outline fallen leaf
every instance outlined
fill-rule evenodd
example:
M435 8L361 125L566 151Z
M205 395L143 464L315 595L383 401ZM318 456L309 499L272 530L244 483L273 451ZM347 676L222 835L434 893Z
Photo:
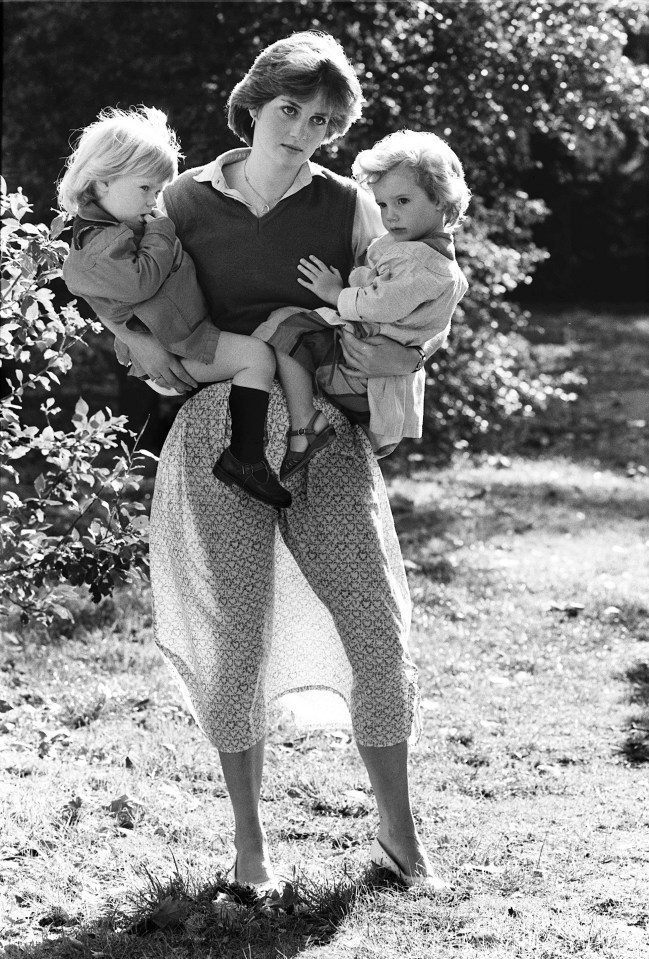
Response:
M125 828L132 828L138 815L142 813L145 807L135 799L125 794L110 802L105 808L115 816L119 825Z
M489 865L476 865L478 864L465 863L461 868L465 871L476 871L486 873L492 875L499 875L504 874L505 868L501 866Z
M206 925L206 917L197 911L191 915L185 920L184 925L185 930L191 935L201 932Z
M584 604L578 603L571 603L563 604L551 603L548 610L553 611L562 612L571 617L577 617L585 608Z
M237 916L242 912L244 907L240 904L228 899L221 899L220 896L212 902L212 910L217 917L221 919L233 918Z
M368 801L368 796L362 790L351 789L344 792L344 797L353 803L363 804Z
M614 606L609 606L603 610L602 615L604 618L611 619L621 616L621 611L618 607Z
M186 901L176 900L171 897L166 897L159 905L155 911L151 914L150 919L158 928L163 929L176 927L182 922L190 907Z

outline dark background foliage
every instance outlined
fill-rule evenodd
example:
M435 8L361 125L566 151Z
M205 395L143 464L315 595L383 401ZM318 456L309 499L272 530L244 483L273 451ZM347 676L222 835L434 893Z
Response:
M380 136L403 125L445 132L464 160L475 192L494 204L506 192L522 189L547 203L552 216L535 228L535 238L552 253L527 293L535 298L597 298L615 301L643 299L647 204L646 89L635 66L649 62L647 2L520 2L516 0L369 3L45 2L4 3L4 175L10 185L22 185L42 217L54 203L53 185L68 151L68 138L108 104L154 103L167 110L180 134L189 165L200 164L236 143L226 124L224 108L228 94L262 46L297 29L322 28L338 36L359 71L368 102L364 118L323 160L345 173L355 152Z
M433 130L447 137L463 160L475 198L471 220L458 237L458 254L472 286L458 314L451 350L436 356L429 373L427 435L442 445L492 432L516 412L531 412L548 385L533 379L523 339L525 316L514 302L581 301L638 302L646 298L647 149L649 70L649 30L647 0L564 0L450 0L378 2L48 2L4 3L4 174L10 189L21 186L34 204L36 218L48 219L55 200L54 184L75 134L106 105L154 104L166 110L180 137L189 167L237 145L224 117L227 96L261 47L298 29L323 29L338 37L357 68L368 101L363 120L317 159L345 174L356 152L390 131L406 126ZM106 337L89 369L75 370L75 385L81 389L106 374L119 392L118 406L136 419L147 411L159 417L161 404L114 366Z

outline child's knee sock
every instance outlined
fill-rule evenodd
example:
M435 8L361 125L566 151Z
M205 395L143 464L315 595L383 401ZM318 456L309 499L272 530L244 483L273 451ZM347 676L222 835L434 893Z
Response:
M230 449L233 455L239 460L246 463L255 463L264 458L264 436L266 417L269 401L269 394L265 391L252 388L233 385L230 392L229 401L232 429Z

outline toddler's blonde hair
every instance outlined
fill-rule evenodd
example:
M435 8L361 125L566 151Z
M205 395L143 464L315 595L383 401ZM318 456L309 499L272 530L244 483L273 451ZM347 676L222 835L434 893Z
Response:
M353 177L362 185L370 189L386 173L400 166L411 170L417 183L426 193L430 199L441 204L446 227L453 230L463 221L472 194L465 181L463 167L458 157L443 139L433 133L402 130L384 137L371 148L358 154L352 168Z
M171 180L178 174L178 163L182 156L176 134L167 124L167 114L156 108L142 106L126 111L116 108L107 108L101 111L96 120L84 129L66 163L66 168L56 187L61 208L75 215L83 204L96 199L95 183L108 182L120 176L144 176L163 181Z

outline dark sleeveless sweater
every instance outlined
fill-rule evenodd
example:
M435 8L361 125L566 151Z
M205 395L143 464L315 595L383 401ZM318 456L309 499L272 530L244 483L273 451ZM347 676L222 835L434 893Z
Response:
M297 283L299 259L312 254L339 270L345 283L353 265L352 236L357 190L353 183L326 170L326 176L314 176L310 184L282 201L263 217L258 218L241 202L218 191L208 182L198 182L193 178L202 168L195 168L184 173L164 190L164 204L183 246L193 259L200 285L208 303L213 321L222 330L249 335L276 308L292 305L311 310L323 305L317 296Z

